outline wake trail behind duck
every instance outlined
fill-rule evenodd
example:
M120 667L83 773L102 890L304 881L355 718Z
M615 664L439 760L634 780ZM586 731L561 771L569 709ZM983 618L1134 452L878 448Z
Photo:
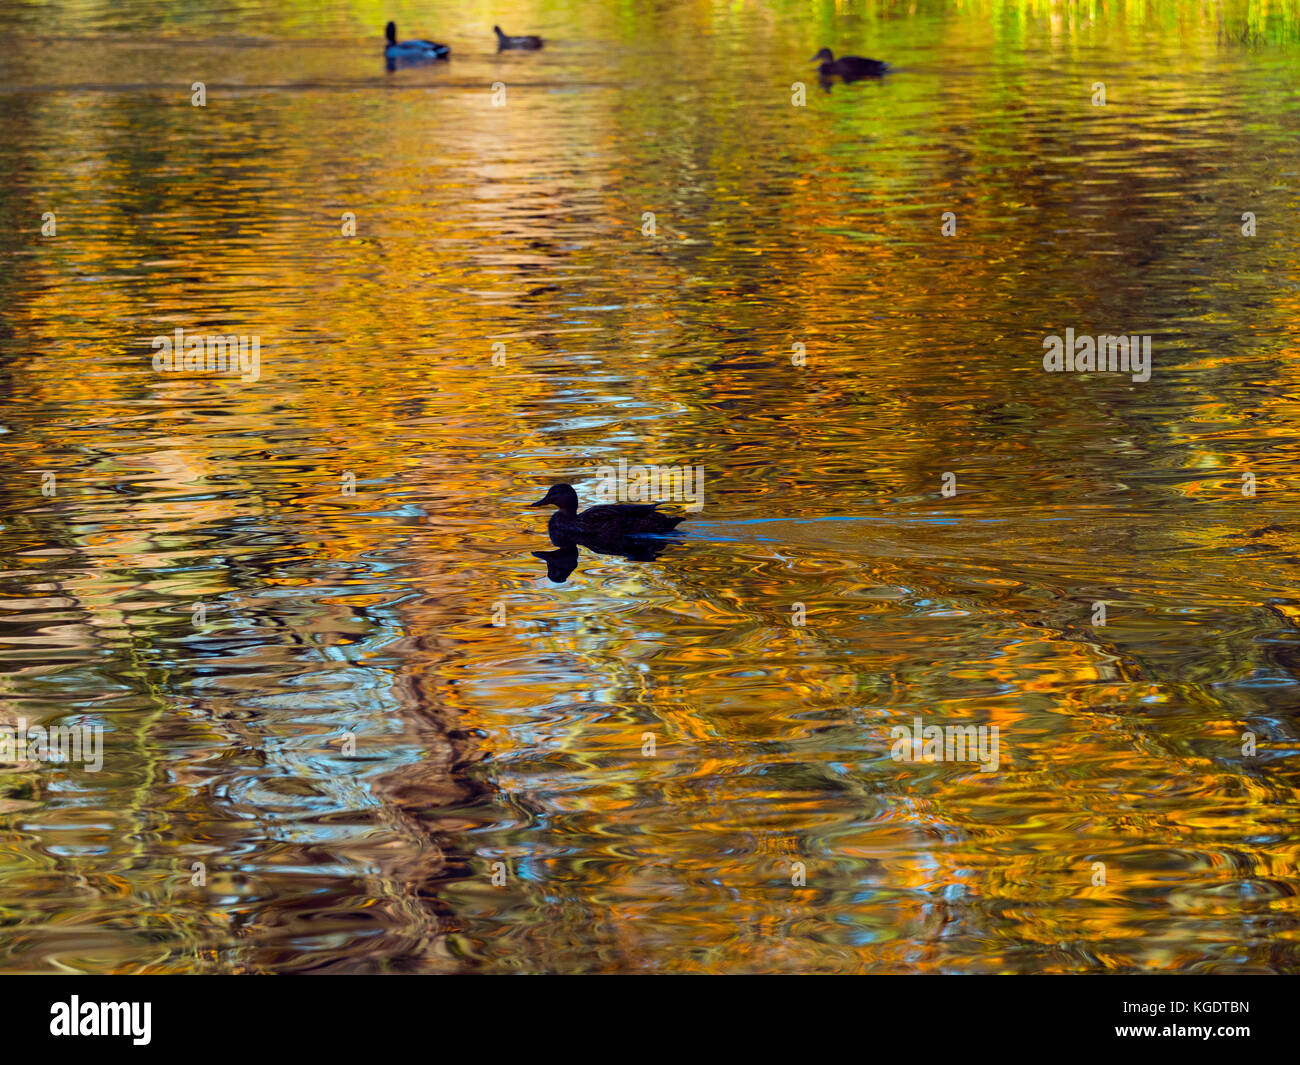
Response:
M1200 524L1103 507L1044 513L1025 512L1007 516L984 514L835 515L815 518L744 519L736 521L691 521L682 527L688 538L783 555L796 551L871 562L895 560L912 572L920 565L930 571L996 573L1021 581L1058 587L1083 582L1100 586L1137 585L1190 594L1195 588L1214 599L1290 595L1294 582L1283 559L1245 552L1250 542L1247 533L1225 530L1213 538L1188 534Z

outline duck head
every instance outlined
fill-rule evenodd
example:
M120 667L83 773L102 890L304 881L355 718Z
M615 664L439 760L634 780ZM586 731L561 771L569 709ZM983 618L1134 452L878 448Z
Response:
M828 48L823 47L810 61L814 63L832 62L834 58L832 51Z
M576 514L578 507L578 499L575 489L567 483L560 483L552 486L543 498L532 504L527 505L531 507L539 507L554 505L567 514Z
M396 44L396 26L394 21L388 21L386 28L386 39L388 44L392 45Z

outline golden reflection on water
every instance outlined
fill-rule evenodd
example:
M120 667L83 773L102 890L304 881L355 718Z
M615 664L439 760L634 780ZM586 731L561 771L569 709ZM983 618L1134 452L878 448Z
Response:
M3 359L4 720L105 726L105 768L0 765L0 967L7 971L1294 971L1297 967L1297 466L1295 95L1300 8L1292 4L734 4L433 6L201 4L159 25L150 4L0 5ZM538 487L619 460L704 466L706 509L651 563L585 553L567 582L547 580ZM1042 337L1065 330L1154 336L1151 382L1041 372ZM150 338L176 329L261 336L260 381L152 373ZM919 718L1000 728L1000 768L893 761L890 727ZM819 89L805 60L821 45L891 59L901 70L883 82ZM377 47L384 19L453 45L450 63L386 74ZM496 56L491 22L551 39L541 54ZM808 80L807 106L791 107L791 83ZM208 106L189 106L193 81L207 82ZM102 65L57 62L90 47Z

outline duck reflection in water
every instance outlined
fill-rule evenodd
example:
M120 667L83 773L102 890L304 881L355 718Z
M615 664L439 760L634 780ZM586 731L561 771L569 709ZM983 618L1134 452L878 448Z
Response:
M614 504L591 507L579 515L577 493L569 484L556 484L531 507L554 506L558 508L548 521L548 534L556 549L531 553L546 563L548 578L557 583L565 582L579 563L579 545L599 554L619 556L634 561L652 561L672 543L676 526L686 517L658 512L659 504Z
M580 560L579 545L598 554L619 556L636 562L653 561L672 543L680 538L675 536L671 539L658 539L639 537L631 537L618 541L595 541L584 539L558 546L554 550L532 552L533 556L544 561L547 569L547 577L553 582L564 583L576 568Z

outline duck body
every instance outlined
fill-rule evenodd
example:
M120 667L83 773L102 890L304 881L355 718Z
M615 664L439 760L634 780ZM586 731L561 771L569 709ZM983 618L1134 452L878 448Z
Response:
M857 56L843 56L836 59L829 48L823 48L811 60L819 63L819 73L824 79L839 75L845 82L871 77L881 77L890 70L889 64L879 60Z
M548 531L554 544L564 544L591 541L602 544L615 544L626 537L671 533L686 516L661 513L657 508L663 504L608 504L591 507L578 514L577 492L568 484L552 485L543 498L530 506L555 506L558 510L549 518Z
M493 26L494 31L497 36L498 50L518 49L523 50L537 50L543 48L544 42L540 36L533 35L511 36L504 33L498 26Z
M398 42L396 38L396 22L389 21L386 27L386 40L385 57L390 60L406 60L411 61L445 59L450 53L450 49L447 45L423 39L416 39Z

